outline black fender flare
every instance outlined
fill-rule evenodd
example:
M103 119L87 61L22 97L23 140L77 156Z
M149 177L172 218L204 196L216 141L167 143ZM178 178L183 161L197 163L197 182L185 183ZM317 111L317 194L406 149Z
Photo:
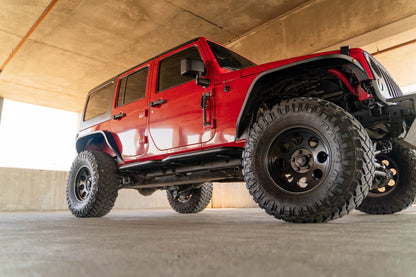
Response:
M77 137L76 142L76 149L77 153L78 153L82 152L85 148L86 144L92 139L99 137L104 139L105 142L111 150L115 153L117 158L120 163L124 161L123 160L120 151L114 138L111 132L105 131L95 131L82 136Z
M247 93L236 124L236 139L240 139L249 127L257 108L260 103L256 100L260 95L262 86L261 85L272 78L277 80L281 77L287 76L289 74L296 74L308 72L318 68L321 69L327 69L343 67L347 67L355 73L359 81L368 80L370 78L363 66L355 59L347 55L341 54L333 54L329 55L318 56L277 67L259 74L253 81Z

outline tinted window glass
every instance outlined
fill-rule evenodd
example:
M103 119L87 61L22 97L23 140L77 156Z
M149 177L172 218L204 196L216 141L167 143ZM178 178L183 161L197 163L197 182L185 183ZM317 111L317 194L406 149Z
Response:
M200 55L196 47L192 47L188 49L177 54L171 56L165 59L160 62L159 72L158 87L158 92L178 85L190 81L195 80L195 78L191 77L182 76L180 69L180 61L183 59L188 58L196 60L202 60Z
M141 99L145 97L146 89L147 77L149 69L145 68L121 79L119 89L118 97L117 102L117 106L119 106L133 102L133 101Z
M106 113L110 107L110 103L112 99L113 93L113 87L110 83L95 92L89 96L87 104L87 106L84 117L84 121L86 121L93 118Z
M238 54L233 52L228 49L221 46L212 42L208 41L208 43L212 51L213 52L220 67L230 70L234 70L232 71L238 70L256 65L256 64L239 55Z

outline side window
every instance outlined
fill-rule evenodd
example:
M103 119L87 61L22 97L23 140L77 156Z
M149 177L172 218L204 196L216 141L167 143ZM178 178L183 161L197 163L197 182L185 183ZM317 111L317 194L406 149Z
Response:
M190 48L185 50L181 52L166 58L161 61L159 67L158 87L158 91L161 91L179 85L195 79L192 77L182 76L180 69L180 60L187 58L198 60L202 60L198 50L195 46Z
M86 110L85 109L84 121L86 121L98 116L106 113L109 109L113 94L113 90L114 86L113 87L111 82L103 87L91 94L88 98Z
M147 78L149 69L147 66L146 68L138 71L125 77L120 80L119 92L117 98L117 106L119 106L127 104L145 97L146 90Z

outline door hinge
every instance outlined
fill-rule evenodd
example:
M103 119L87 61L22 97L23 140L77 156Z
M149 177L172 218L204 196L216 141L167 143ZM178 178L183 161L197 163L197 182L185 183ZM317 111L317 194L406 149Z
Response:
M148 137L146 136L140 136L139 139L139 143L143 144L147 144L148 142Z
M144 118L148 116L148 110L147 109L143 110L145 111L139 112L139 118Z

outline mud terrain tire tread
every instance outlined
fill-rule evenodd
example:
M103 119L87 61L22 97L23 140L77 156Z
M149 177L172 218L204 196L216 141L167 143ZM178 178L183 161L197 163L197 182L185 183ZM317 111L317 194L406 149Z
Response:
M250 131L243 154L243 173L246 185L255 202L269 214L289 222L309 223L324 222L339 218L351 212L363 201L369 190L369 184L373 181L375 168L374 163L374 153L372 149L372 143L367 133L363 127L352 115L333 103L320 99L303 97L283 101L266 112L255 122ZM309 117L310 116L319 117L324 131L334 136L337 143L336 148L331 151L337 160L328 178L332 183L324 193L318 194L315 190L307 192L306 201L293 200L292 196L285 195L285 193L274 194L265 189L265 185L259 182L258 170L259 165L256 169L256 159L261 159L257 154L258 150L267 142L262 141L262 137L267 130L280 122L289 121L298 114Z
M66 192L67 196L68 206L73 215L77 217L101 217L109 213L113 206L118 195L118 190L117 165L114 159L106 153L93 151L82 151L76 158L73 163L68 175ZM85 200L79 201L75 195L74 188L76 175L79 169L85 165L89 170L91 174L91 193Z
M387 195L380 197L373 197L369 194L357 209L368 214L392 214L404 210L414 203L416 195L416 149L408 143L402 140L399 140L393 143L393 149L390 155L400 168L398 169L401 176L396 188Z
M205 182L201 187L192 189L192 195L190 199L186 202L182 202L174 198L169 190L167 192L167 197L170 205L176 212L184 214L197 213L203 211L207 206L211 200L212 196L213 186L211 182Z

